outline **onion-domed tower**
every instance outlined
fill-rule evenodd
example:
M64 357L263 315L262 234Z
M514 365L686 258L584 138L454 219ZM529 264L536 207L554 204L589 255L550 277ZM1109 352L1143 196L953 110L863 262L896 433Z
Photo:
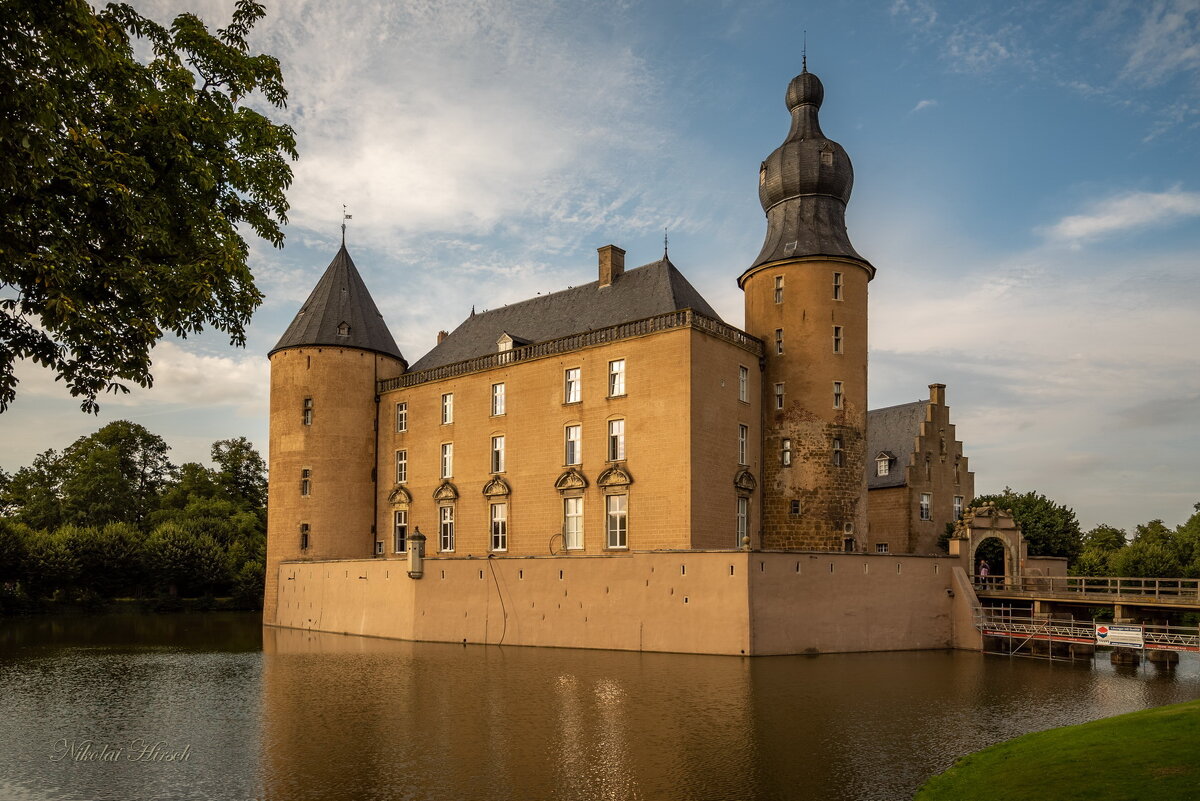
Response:
M820 80L806 69L789 83L785 101L793 119L786 141L760 165L759 195L767 217L767 234L760 255L738 280L745 294L745 323L747 331L765 341L763 420L763 480L762 548L853 549L866 533L865 457L867 400L867 287L875 268L857 253L847 235L844 215L853 185L853 167L843 147L823 134L817 115L825 94Z
M307 300L270 354L269 483L264 623L271 624L277 620L280 561L341 558L367 558L376 552L375 520L378 400L377 381L401 375L408 367L343 243Z

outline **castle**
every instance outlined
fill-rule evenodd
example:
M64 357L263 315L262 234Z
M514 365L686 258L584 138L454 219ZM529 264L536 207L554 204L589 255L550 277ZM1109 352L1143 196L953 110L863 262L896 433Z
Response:
M791 131L759 169L759 195L768 223L763 249L737 280L745 298L745 331L725 323L668 258L626 270L624 250L609 244L598 250L597 281L470 316L412 365L400 352L344 245L271 353L270 478L265 623L426 639L494 641L741 653L787 652L800 646L795 635L768 632L750 563L803 566L796 554L881 555L934 552L937 536L972 497L973 482L949 419L942 385L932 385L930 400L870 413L867 409L867 287L876 270L851 244L843 218L854 180L850 158L818 125L823 84L805 69L786 88ZM667 557L681 578L688 575L682 553L703 573L682 604L715 602L729 592L725 578L743 575L729 619L733 635L672 635L677 612L661 612L651 588ZM603 607L562 622L529 611L549 602L569 577L576 591ZM646 626L657 618L663 642L647 645ZM635 647L627 616L641 620ZM885 593L875 600L882 609L896 600ZM407 623L383 620L398 609ZM896 592L929 593L916 584ZM503 616L499 635L491 614Z

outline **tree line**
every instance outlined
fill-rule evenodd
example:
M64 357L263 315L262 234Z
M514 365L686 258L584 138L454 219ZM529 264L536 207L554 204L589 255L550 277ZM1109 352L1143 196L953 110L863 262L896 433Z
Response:
M159 598L229 597L234 607L261 608L265 559L267 471L264 460L245 437L217 441L211 446L212 468L191 461L178 467L169 461L167 442L138 424L117 420L80 439L62 451L48 450L10 476L0 469L0 611L21 609L50 600L93 602L119 598Z
M1194 505L1194 513L1184 522L1171 529L1160 518L1135 526L1132 536L1125 530L1104 523L1083 532L1073 510L1033 491L1018 493L1007 487L1002 493L980 496L971 502L976 506L992 501L1000 508L1011 511L1015 521L1020 524L1031 556L1063 556L1069 559L1070 574L1082 576L1121 576L1147 578L1200 578L1200 502Z

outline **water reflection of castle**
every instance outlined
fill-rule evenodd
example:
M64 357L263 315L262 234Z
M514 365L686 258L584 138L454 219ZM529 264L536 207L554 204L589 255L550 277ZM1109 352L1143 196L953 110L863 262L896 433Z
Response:
M949 646L955 639L952 560L929 557L938 535L970 499L974 485L945 407L944 386L932 385L930 401L874 412L867 432L867 285L876 271L851 245L843 219L854 179L849 157L819 126L822 82L805 70L787 86L790 134L760 166L759 187L768 229L761 253L737 280L745 295L745 331L726 325L667 257L626 272L621 248L601 247L597 281L470 316L411 367L400 353L344 245L271 354L271 480L265 620L268 624L415 639L747 654Z

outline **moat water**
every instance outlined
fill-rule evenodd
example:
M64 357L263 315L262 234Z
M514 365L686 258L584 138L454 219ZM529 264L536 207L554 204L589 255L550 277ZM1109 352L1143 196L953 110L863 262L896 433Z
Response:
M6 801L192 799L428 799L450 801L481 799L903 799L960 755L1023 733L1200 697L1200 658L1185 654L1176 670L1114 669L1103 655L1093 663L1057 663L956 652L932 652L745 658L412 643L261 628L255 615L214 613L0 619L0 797Z

